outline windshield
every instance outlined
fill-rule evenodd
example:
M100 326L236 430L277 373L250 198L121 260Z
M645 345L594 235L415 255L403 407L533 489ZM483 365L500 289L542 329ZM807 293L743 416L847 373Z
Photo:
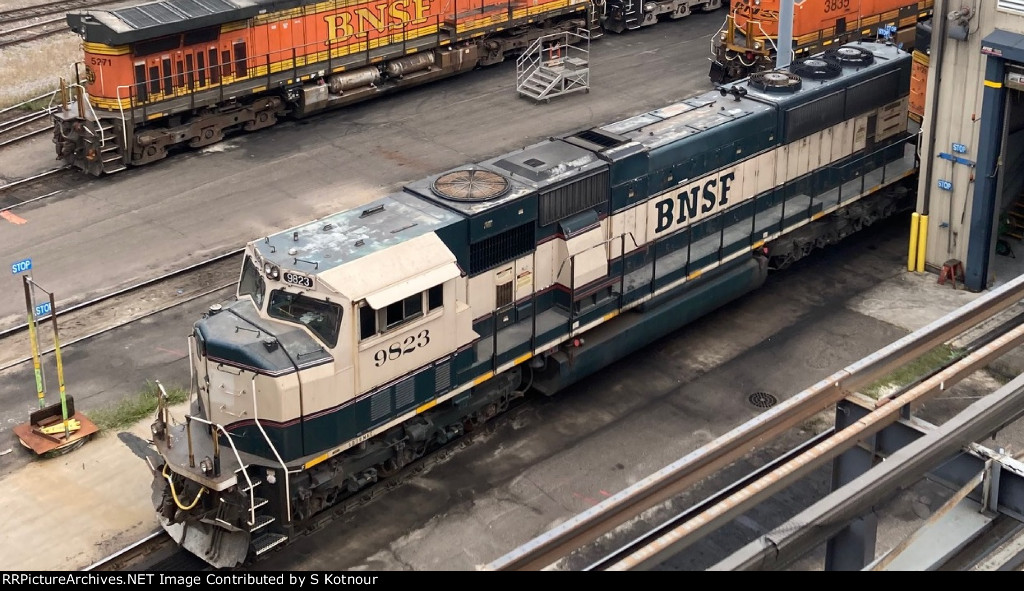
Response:
M337 343L342 315L341 305L279 290L271 291L268 313L271 317L306 326L329 347L334 347Z
M238 296L243 296L247 295L251 296L256 305L257 309L262 309L265 291L265 284L264 280L251 257L247 256L244 263L241 277L238 289Z

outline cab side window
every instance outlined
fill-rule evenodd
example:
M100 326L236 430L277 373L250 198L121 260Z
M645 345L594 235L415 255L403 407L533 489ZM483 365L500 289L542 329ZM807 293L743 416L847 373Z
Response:
M404 324L443 306L443 285L437 285L423 292L418 293L388 305L384 309L376 310L364 301L359 307L360 339L364 340L389 331Z

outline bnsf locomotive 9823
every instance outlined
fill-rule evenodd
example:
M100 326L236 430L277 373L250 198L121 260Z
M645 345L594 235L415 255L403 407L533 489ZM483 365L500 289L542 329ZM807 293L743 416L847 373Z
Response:
M934 0L795 0L792 34L792 49L796 57L804 57L851 41L887 37L908 50L913 48L916 24L932 17ZM780 0L732 0L724 27L712 41L712 63L710 75L712 81L718 83L733 81L773 67L776 59L779 29Z
M545 36L584 29L594 38L605 28L617 32L654 24L659 15L681 19L696 9L710 11L721 7L722 0L668 0L642 3L631 0L603 0L598 6L587 0L165 0L124 8L67 14L69 26L83 37L84 58L78 82L62 93L61 108L54 116L54 137L58 159L97 176L160 160L175 146L203 147L220 141L226 132L237 129L254 130L271 126L284 116L300 117L503 61Z
M783 71L774 71L622 120L555 138L498 157L433 175L359 208L334 214L248 243L234 302L210 309L188 336L194 398L187 419L172 426L163 407L152 427L159 458L154 470L153 499L163 525L180 544L216 566L232 566L307 531L320 513L500 413L528 390L550 395L711 310L761 286L768 272L908 206L917 160L907 117L911 56L892 46L866 43L841 47Z

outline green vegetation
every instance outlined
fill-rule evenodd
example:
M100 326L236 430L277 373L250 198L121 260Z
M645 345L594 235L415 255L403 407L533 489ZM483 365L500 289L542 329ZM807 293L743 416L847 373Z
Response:
M876 399L906 386L964 355L964 350L944 344L934 348L916 360L894 371L863 389L861 393Z
M114 430L129 426L145 418L153 416L157 406L159 388L155 382L148 381L143 391L135 396L109 406L99 408L85 413L101 430ZM165 386L168 404L178 404L187 400L188 391L182 388Z
M50 106L51 101L50 97L47 97L22 103L18 108L23 111L30 112L38 112Z

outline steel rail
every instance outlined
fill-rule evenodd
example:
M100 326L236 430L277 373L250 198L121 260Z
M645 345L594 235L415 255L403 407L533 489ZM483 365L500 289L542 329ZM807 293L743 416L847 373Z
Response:
M74 311L89 307L110 299L130 292L148 287L158 283L205 267L242 253L244 249L235 249L211 258L177 270L169 272L151 279L147 279L98 297L80 302L62 305L57 313L58 318ZM0 339L27 329L27 323L23 323L0 330ZM221 287L209 291L215 291Z
M0 133L6 133L40 119L48 116L57 111L56 108L47 107L43 109L4 120L0 122Z
M4 191L23 184L46 177L65 170L69 170L69 167L63 166L41 173L14 181L4 185L0 185L0 191Z
M10 210L30 204L55 195L64 191L62 190L57 190L49 193L24 200L20 201L9 206L2 208L5 210Z
M25 100L20 103L6 107L0 109L0 115L7 112L17 109L23 106L31 103L45 98L51 97L58 91L54 90L56 91L51 91L45 94L30 98Z
M63 23L65 19L62 17L57 17L59 18L50 19L43 21L31 23L21 26L7 29L0 34L1 35L6 35L24 31L36 28L45 27L43 26L59 23Z
M540 570L552 565L560 558L594 541L647 510L676 496L766 442L774 439L857 390L1011 306L1024 296L1024 276L1021 276L867 357L835 373L752 420L738 427L584 512L508 553L485 567L489 570Z
M97 561L81 570L86 571L102 571L113 570L119 563L136 557L150 554L161 546L166 544L171 539L165 531L161 529L153 532L141 539L112 554Z
M0 11L0 24L8 23L57 14L65 14L71 10L84 9L105 5L114 4L118 0L61 0L61 1L45 3L26 7Z
M40 32L18 37L12 40L0 41L0 48L7 47L47 37L57 34L66 32L70 32L70 28L64 27L59 29L49 30L45 30ZM57 24L53 22L36 25L39 27L44 27Z
M11 139L0 142L0 148L13 144L25 139L47 132L51 131L50 127L45 128L29 132Z
M61 342L63 348L95 337L130 324L137 321L179 306L187 304L212 294L235 286L237 281L232 282L197 293L185 299L177 300L124 320L80 336ZM32 356L27 356L0 364L0 372L31 360ZM54 352L54 347L39 350L39 355L45 355Z
M78 8L96 5L111 2L90 2L90 0L63 0L56 2L52 2L8 10L0 11L0 24L55 14Z

